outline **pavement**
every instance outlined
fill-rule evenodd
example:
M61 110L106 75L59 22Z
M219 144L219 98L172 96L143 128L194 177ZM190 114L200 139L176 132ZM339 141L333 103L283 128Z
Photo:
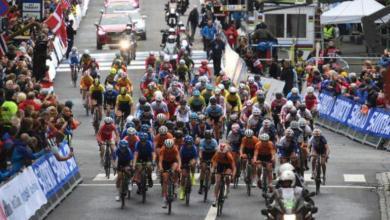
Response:
M84 180L46 219L62 219L66 220L81 219L162 219L211 220L216 219L216 210L211 207L211 201L203 203L201 196L197 194L197 185L191 196L190 206L186 207L182 201L174 201L172 215L168 216L166 210L162 209L161 187L157 184L147 192L147 199L146 204L142 204L139 197L135 195L127 202L124 210L119 209L120 205L114 199L116 192L113 179L107 180L101 176L104 172L99 163L97 146L91 122L91 118L86 116L81 101L79 89L71 87L70 76L65 62L60 67L55 80L55 89L61 100L72 100L75 105L73 110L75 116L83 124L75 131L74 142L75 152L82 176ZM390 167L389 153L356 143L343 136L327 131L323 132L329 143L331 151L327 172L327 184L322 187L321 194L313 198L319 209L316 218L322 220L328 219L359 220L376 220L381 219L381 215L376 174L389 171ZM143 66L142 59L149 50L158 51L161 38L159 30L166 27L163 17L163 5L166 1L145 0L141 2L141 12L147 16L147 40L139 42L138 53L138 60L131 66L129 75L137 89L144 71L138 66ZM263 219L259 211L266 206L259 190L255 189L252 197L247 197L242 182L238 189L232 189L229 197L226 201L221 219ZM103 7L103 0L91 1L86 17L82 21L78 30L75 44L81 52L85 49L89 49L94 57L101 63L107 63L111 61L116 50L104 48L100 52L96 50L95 22L99 19L100 11ZM205 57L203 52L197 51L197 62ZM312 190L312 184L309 173L304 177ZM134 93L135 101L139 97L140 91L136 89ZM104 69L101 73L104 78L108 71ZM200 48L199 42L195 49Z

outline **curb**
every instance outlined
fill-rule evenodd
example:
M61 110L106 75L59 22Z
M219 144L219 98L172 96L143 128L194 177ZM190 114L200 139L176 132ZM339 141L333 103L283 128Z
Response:
M378 181L379 185L378 191L381 217L382 220L390 220L390 172L383 172L385 173L380 173L376 174L376 177Z

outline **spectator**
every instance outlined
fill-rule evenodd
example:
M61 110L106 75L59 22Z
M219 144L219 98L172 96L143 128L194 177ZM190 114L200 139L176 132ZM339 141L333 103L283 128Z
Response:
M291 65L290 61L284 61L283 64L283 68L282 70L280 79L285 82L285 86L284 86L283 91L284 97L285 95L286 97L293 87L296 87L297 81L297 76L295 71Z
M222 56L225 50L225 44L222 40L220 35L217 35L216 39L211 42L210 45L210 55L213 61L214 73L215 76L219 76L219 74L221 70L221 62Z
M217 30L213 24L212 20L208 20L207 23L208 24L201 29L201 33L203 40L203 48L207 53L207 57L209 57L209 53L210 47L211 42L214 40L217 33Z
M71 51L73 47L74 41L74 36L76 33L77 32L73 29L73 25L74 21L73 20L69 20L69 21L66 27L67 33L67 39L68 41L67 50L65 54L66 59L70 58L69 57L69 54Z
M187 22L187 27L190 23L190 28L191 32L190 37L191 42L195 41L194 40L194 36L196 32L196 29L199 24L199 13L196 5L194 5L193 9L190 11Z

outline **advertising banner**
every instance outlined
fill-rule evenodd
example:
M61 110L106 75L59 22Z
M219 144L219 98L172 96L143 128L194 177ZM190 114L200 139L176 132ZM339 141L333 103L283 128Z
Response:
M2 209L6 219L11 220L21 220L28 219L35 214L35 211L39 209L43 205L47 203L47 200L43 192L40 187L37 179L31 167L27 168L23 170L24 171L0 188L1 202L0 210ZM0 218L2 215L0 213Z
M22 15L24 19L28 19L29 18L34 17L38 20L44 19L43 18L43 9L44 5L43 4L43 0L23 0L22 3Z
M367 113L362 113L361 109L362 105L344 97L335 97L327 93L320 93L319 96L320 103L318 107L320 113L320 117L329 120L337 122L354 129L362 133L371 135L372 136L380 137L388 139L390 138L390 111L386 109L380 108L370 108Z
M263 86L264 87L268 87L266 97L266 102L271 103L275 98L275 94L279 92L282 92L285 84L285 82L280 80L275 80L277 79L271 78L261 77L261 82Z

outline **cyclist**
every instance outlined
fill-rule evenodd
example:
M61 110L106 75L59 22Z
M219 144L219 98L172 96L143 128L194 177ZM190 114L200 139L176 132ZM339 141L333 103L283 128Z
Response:
M302 100L301 96L299 94L299 89L295 87L293 88L292 88L290 93L288 93L286 98L288 99L286 100L292 101L295 106L296 104L301 102Z
M210 104L205 110L205 114L210 120L210 124L212 124L214 128L215 136L216 140L219 141L219 138L220 140L222 134L223 118L223 109L219 104L218 106L217 101L215 97L211 97L213 98L210 98Z
M302 132L301 133L301 137L300 135L299 140L302 144L301 145L301 149L303 154L303 158L304 162L305 170L308 170L307 157L309 153L308 148L308 141L312 134L312 131L310 127L304 118L300 118L298 122L299 127Z
M120 54L119 52L114 54L116 55L115 56L112 62L111 66L112 66L116 65L117 67L117 68L121 66L123 62L123 58Z
M276 129L272 123L271 120L267 119L265 119L262 124L263 125L259 132L259 137L262 134L268 134L271 142L275 144L279 139Z
M110 84L114 86L115 86L116 82L115 79L118 71L115 67L111 67L111 68L108 75L106 77L104 84L106 85Z
M110 114L111 110L115 109L116 101L118 94L118 93L111 84L107 84L109 85L106 85L106 90L104 93L104 105L103 103L104 108L106 111L106 116L110 116Z
M294 107L292 107L286 117L284 123L285 128L286 128L290 127L290 123L293 121L298 121L300 119L300 115L299 117L298 112L296 108Z
M154 138L154 144L156 155L159 155L159 153L164 144L164 141L168 139L173 139L173 135L169 132L167 127L166 126L162 126L158 129L158 133Z
M297 168L297 154L299 150L299 148L298 144L294 139L294 131L289 128L285 130L285 135L282 137L277 145L278 150L279 154L280 164L282 164L290 161L293 166Z
M256 99L252 102L254 103L254 107L259 109L261 111L261 115L265 117L266 116L271 116L271 107L265 100L265 93L261 90L260 89L258 94L257 92Z
M238 94L237 93L237 89L233 86L229 88L229 92L226 96L225 99L227 106L227 112L231 114L231 113L236 112L238 113L241 112L242 106L241 100Z
M122 139L125 140L128 142L128 145L132 152L135 152L135 147L137 142L140 140L138 136L137 137L137 132L135 128L134 127L130 127L126 129L127 136L126 136Z
M240 163L240 148L243 136L240 126L238 123L234 123L231 127L231 131L228 134L226 140L227 138L228 143L231 147L231 150L234 157L234 159L236 163L237 171L242 167L239 167Z
M206 105L205 99L202 97L199 90L195 90L194 92L193 90L193 96L190 97L188 101L188 104L193 112L201 112Z
M182 100L180 101L180 105L176 110L174 116L175 114L175 118L179 123L179 121L185 123L186 128L188 128L188 124L190 120L190 115L191 111L189 106L187 104L186 100Z
M82 98L84 102L85 100L84 107L88 107L87 106L89 99L89 90L92 85L94 81L94 79L90 76L88 72L84 72L86 73L82 73L82 76L80 80L80 88L82 92Z
M275 149L274 145L270 140L270 138L268 134L264 133L260 135L260 141L256 144L252 163L257 165L257 169L259 170L258 175L258 179L257 183L260 188L262 187L261 180L261 168L263 165L263 163L265 163L267 171L268 171L268 186L270 191L272 191L272 176L273 171L272 170L275 159Z
M242 162L242 166L245 167L246 167L246 163L252 163L252 161L256 145L259 141L257 137L254 136L254 134L253 130L249 129L246 129L244 132L244 136L246 136L242 138L242 140L240 148L240 157L243 161ZM256 171L254 168L252 171L252 174L249 176L253 179L255 177ZM252 184L255 186L255 183L252 180ZM250 180L245 180L248 181Z
M167 193L167 187L169 175L167 172L169 170L173 171L175 173L172 181L177 185L178 175L180 172L182 164L181 165L181 160L179 151L177 146L174 145L174 140L172 139L166 139L163 146L160 151L159 156L159 168L162 173L163 180L162 189L163 200L163 204L162 208L167 208L167 199L166 201Z
M326 175L326 163L329 156L330 151L326 138L321 134L321 130L317 128L313 130L313 135L312 137L309 141L309 148L311 152L312 160L312 176L313 180L315 178L316 170L316 163L317 157L320 157L321 166L323 173L323 182L325 185Z
M213 86L211 84L207 84L206 87L207 88L202 90L204 91L201 91L201 96L204 97L206 103L206 107L209 103L209 99L213 96Z
M126 88L121 88L120 93L117 97L116 101L115 110L117 116L122 116L123 118L124 119L128 117L131 113L133 101L132 98L127 92Z
M120 76L120 78L115 81L117 82L115 86L116 90L120 91L123 88L125 88L128 94L132 95L133 89L132 83L128 77L128 74L122 70L119 70L117 76Z
M286 103L288 101L284 98L282 93L279 92L275 94L275 99L272 101L271 106L272 116L274 123L277 128L281 127L281 120L280 116L282 108Z
M167 120L167 118L165 114L161 113L157 114L156 118L153 123L154 132L155 134L158 133L158 129L162 126L164 126Z
M69 55L69 62L71 71L76 71L76 73L78 72L80 68L79 63L80 65L80 58L79 58L80 56L76 47L72 47L72 49Z
M104 119L104 123L100 128L97 134L96 138L98 142L99 145L101 162L103 163L103 157L105 149L104 148L104 144L109 144L111 150L111 154L112 156L114 151L115 153L115 142L116 144L119 140L119 136L120 137L115 125L114 126L114 121L111 117L107 117Z
M153 70L156 66L156 58L154 52L150 51L152 52L149 52L149 56L145 59L145 69L149 68L150 66Z
M255 97L257 92L258 90L259 92L259 87L255 82L255 80L253 76L249 76L251 77L248 77L247 83L247 87L249 88L250 93L250 97Z
M125 140L121 140L119 143L114 155L115 160L117 160L117 169L118 173L116 181L116 185L119 195L115 196L116 201L120 201L121 189L122 185L121 187L122 178L124 178L124 172L128 172L130 176L130 171L131 163L133 160L133 154L129 147L129 143Z
M82 68L82 72L84 72L88 69L90 68L90 64L92 60L92 58L90 54L89 50L86 49L82 55L80 59L80 65Z
M217 172L215 176L216 180L214 191L215 200L212 204L214 208L215 207L218 196L219 190L219 184L221 180L222 176L221 174L230 175L233 177L236 175L236 168L233 156L231 152L229 151L229 147L226 143L221 143L218 150L214 155L212 159L212 170ZM227 178L226 183L226 193L225 197L227 197L229 193L230 185L230 178Z
M103 97L105 90L103 85L101 84L99 79L95 77L93 85L92 84L89 90L90 96L90 104L91 114L95 113L94 112L95 106L97 107L98 113L98 120L100 121L102 117L103 113Z
M198 156L198 153L195 145L194 144L194 140L191 136L187 135L184 139L184 144L180 149L180 154L182 165L182 172L181 185L179 193L179 199L182 200L184 199L184 195L185 191L184 191L186 182L185 184L184 180L185 180L184 176L189 175L190 175L191 181L191 185L195 185L195 168Z
M261 128L263 120L263 117L261 115L261 110L257 109L259 108L254 108L252 112L252 114L248 119L246 128L252 129L256 136L259 132Z
M164 99L162 95L159 95L155 97L155 102L154 100L151 104L152 111L153 109L154 117L161 113L165 115L168 119L169 117L169 113L167 104L163 101Z
M203 190L203 185L205 176L205 172L207 168L207 163L210 163L217 149L218 145L217 141L213 138L213 131L211 130L206 130L204 134L204 139L201 139L199 146L199 157L201 162L200 181L199 194L202 194Z
M179 81L183 83L186 82L186 76L188 75L189 69L187 65L186 64L184 59L181 59L179 62L179 64L176 69L176 74L178 75L179 79Z
M154 162L156 158L152 142L148 140L148 134L143 132L142 131L139 135L139 140L135 145L133 168L135 170L135 174L133 180L138 186L137 194L138 193L139 195L139 190L141 165L142 163L146 163L148 172L148 186L151 187L153 186L152 175L152 165Z

